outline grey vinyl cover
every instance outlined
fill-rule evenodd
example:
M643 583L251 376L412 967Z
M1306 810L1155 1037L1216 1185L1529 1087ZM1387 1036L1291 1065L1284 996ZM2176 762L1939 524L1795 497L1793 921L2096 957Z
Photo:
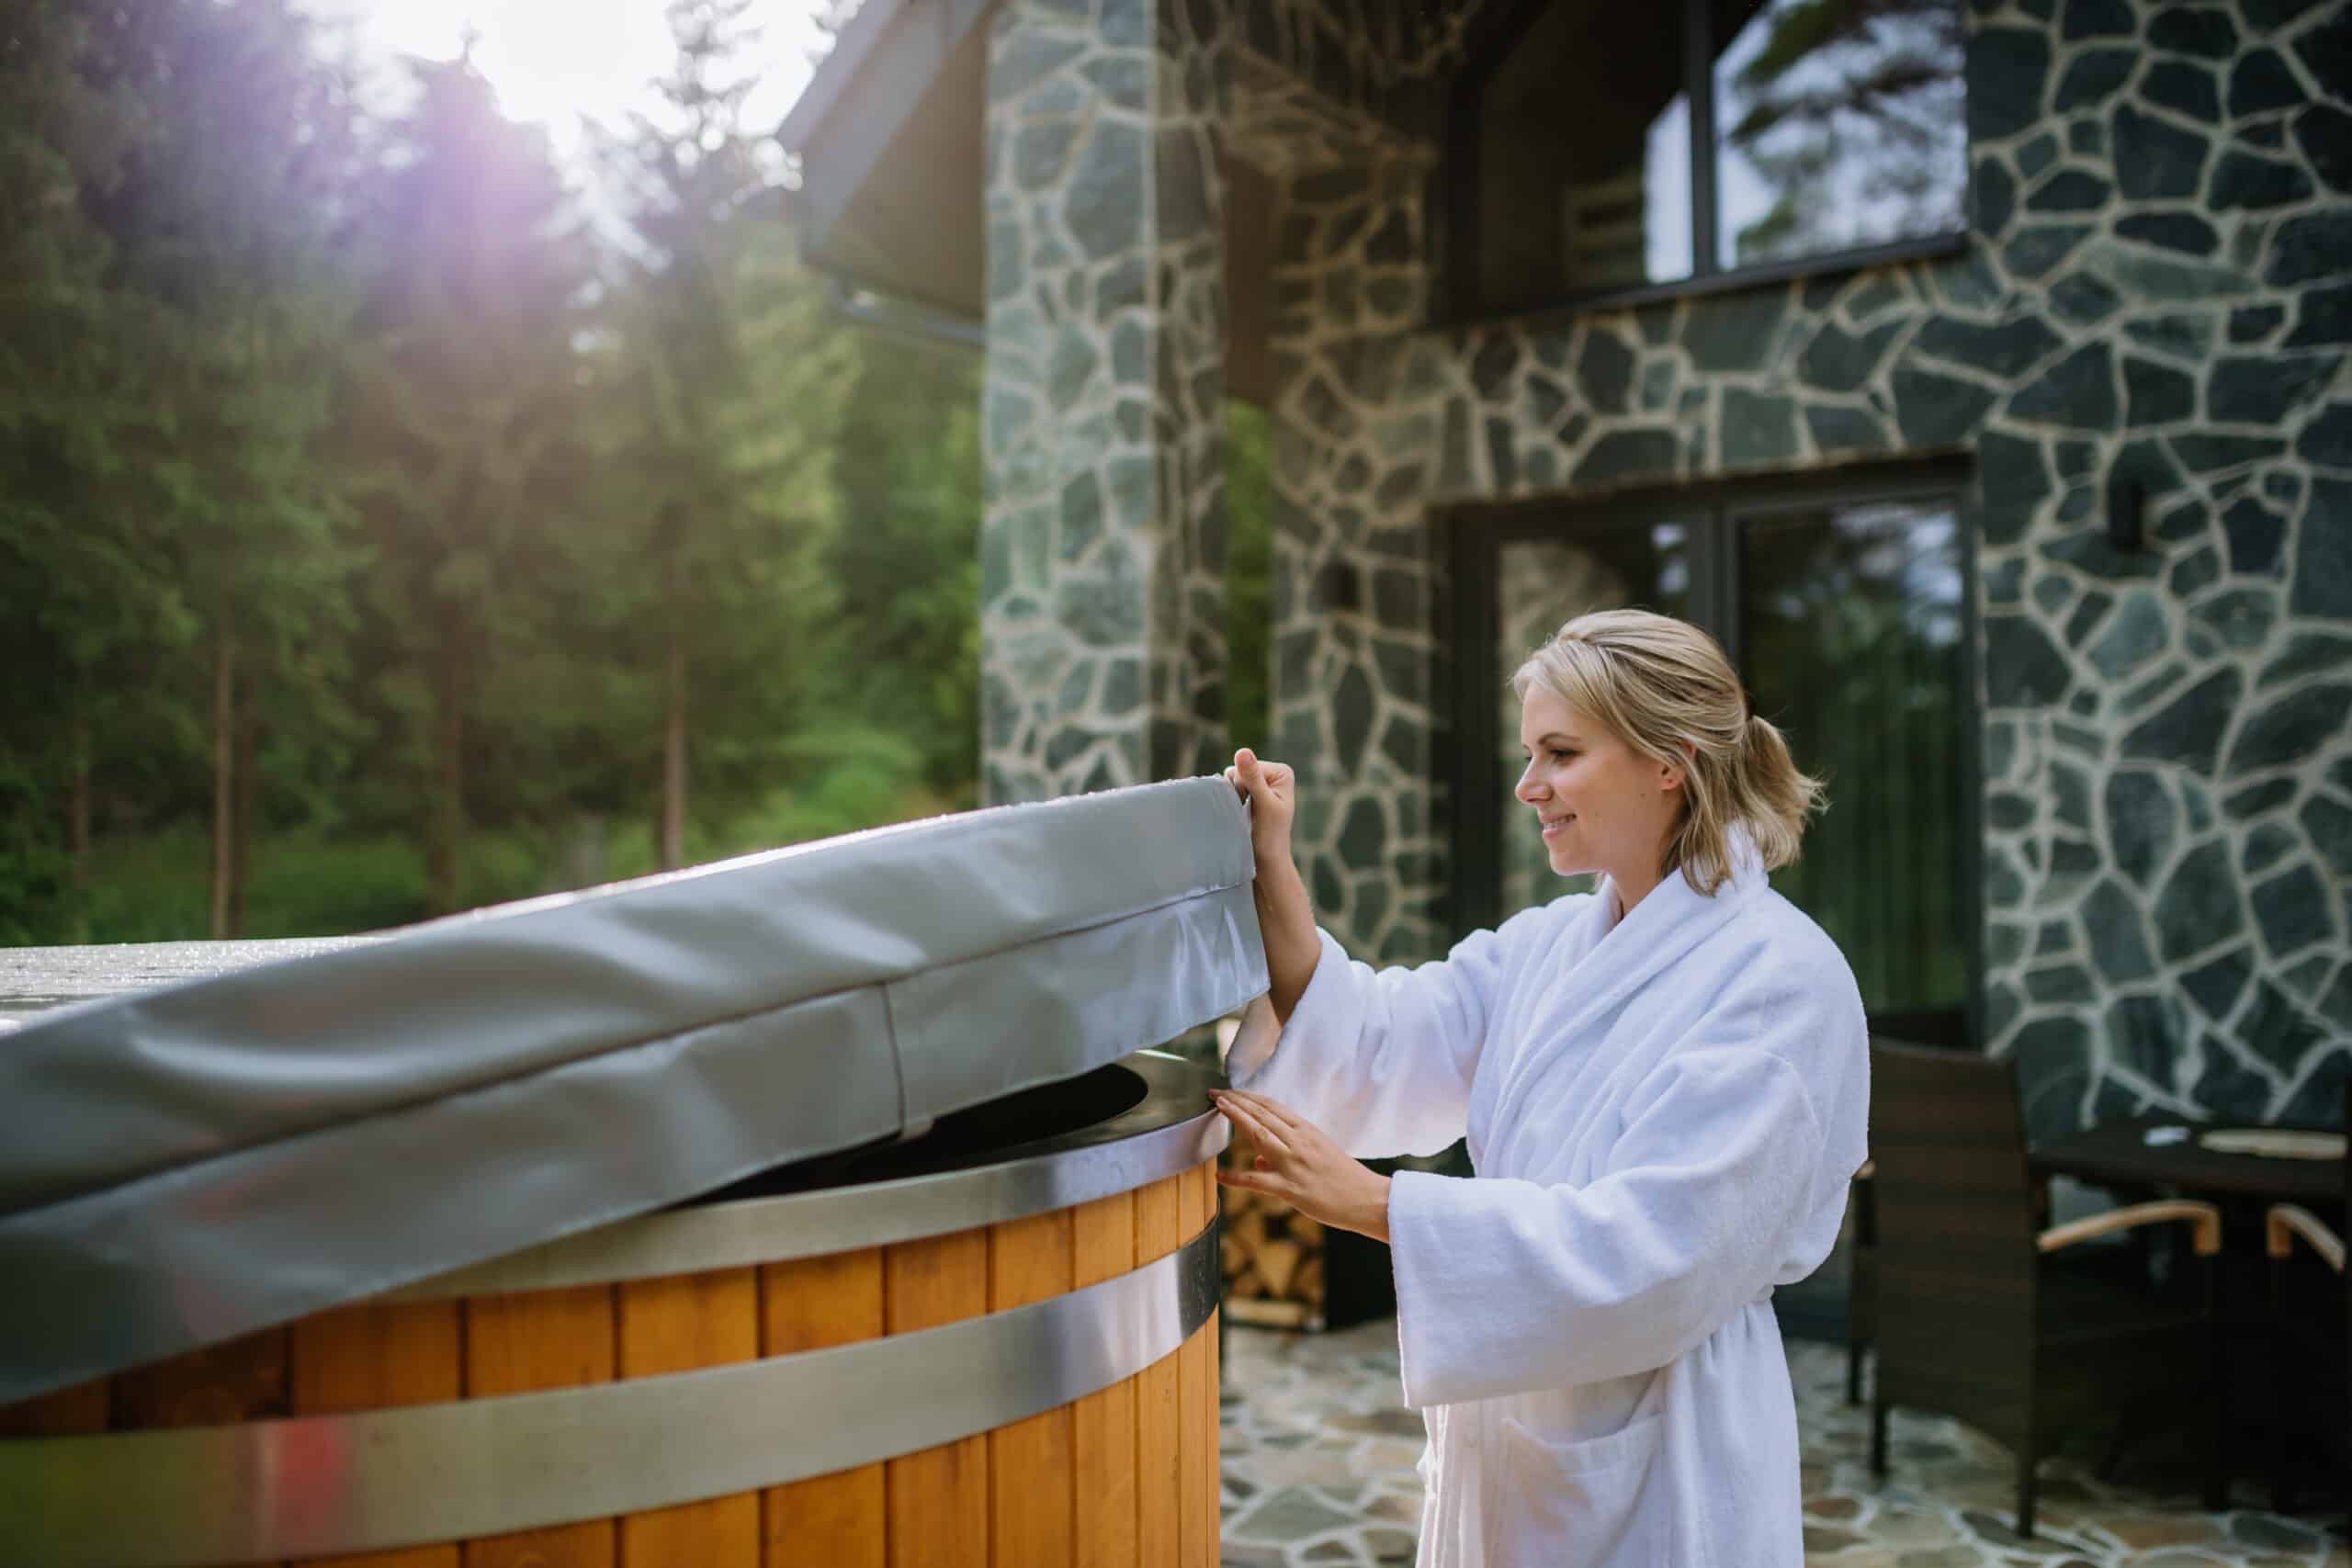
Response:
M218 1341L707 1191L755 1170L888 1136L959 1108L1084 1072L1217 1017L1267 988L1245 810L1223 779L1199 778L960 814L451 919L187 982L54 1008L0 1040L0 1404Z

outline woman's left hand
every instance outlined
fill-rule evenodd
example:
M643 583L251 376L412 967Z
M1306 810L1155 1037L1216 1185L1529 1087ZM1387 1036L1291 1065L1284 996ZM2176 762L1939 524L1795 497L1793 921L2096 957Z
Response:
M1211 1090L1212 1103L1257 1150L1250 1169L1217 1169L1219 1183L1270 1194L1317 1222L1387 1241L1389 1180L1347 1155L1317 1127L1277 1101L1239 1090Z

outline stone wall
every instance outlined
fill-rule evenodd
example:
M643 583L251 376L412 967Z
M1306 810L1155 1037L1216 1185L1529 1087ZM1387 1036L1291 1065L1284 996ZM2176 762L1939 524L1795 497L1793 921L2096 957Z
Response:
M1215 770L1224 763L1224 215L1221 141L1231 107L1225 40L1178 0L1009 0L990 20L987 121L988 336L982 412L983 790L991 802L1023 801Z
M1432 515L1448 504L1825 468L1859 458L1966 451L1976 458L1977 668L1984 732L1985 1043L2018 1055L2038 1129L2152 1105L2231 1115L2334 1116L2352 1039L2352 11L2315 0L2188 6L2115 0L2011 0L1973 8L1967 62L1975 233L1956 256L1560 320L1422 331L1430 243L1410 162L1293 175L1286 187L1278 277L1276 736L1305 778L1300 852L1320 914L1363 955L1430 957L1446 944L1442 541ZM2119 465L2148 490L2148 547L2119 554L2104 536L2102 491Z
M1479 0L1409 9L1355 0L1009 0L989 20L986 178L989 350L983 392L983 792L993 802L1025 800L1215 769L1224 762L1223 627L1224 164L1229 149L1283 174L1352 164L1426 171L1439 74L1459 58L1461 33ZM1400 326L1419 314L1417 280L1410 312L1333 319L1345 330Z
M1302 774L1296 851L1319 917L1360 955L1395 961L1434 956L1447 946L1450 863L1439 776L1447 675L1440 611L1441 542L1430 521L1442 410L1432 400L1443 347L1406 335L1427 316L1426 165L1401 155L1372 166L1306 174L1288 182L1277 232L1275 333L1272 747ZM1409 362L1423 379L1407 387L1399 372Z
M1317 118L1334 117L1356 124L1363 142L1429 145L1435 140L1449 75L1462 63L1466 38L1487 0L1422 0L1403 6L1393 0L1228 0L1238 77L1256 88L1253 100L1290 102ZM1262 138L1261 144L1282 150L1286 141Z

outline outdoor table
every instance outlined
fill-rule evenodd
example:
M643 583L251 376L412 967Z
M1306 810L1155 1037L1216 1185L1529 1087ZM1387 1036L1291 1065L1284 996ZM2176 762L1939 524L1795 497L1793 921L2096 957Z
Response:
M2278 1426L2269 1402L2278 1383L2267 1362L2277 1350L2263 1244L2264 1213L2273 1203L2292 1202L2314 1209L2332 1224L2342 1225L2346 1166L2340 1149L2332 1158L2221 1151L2201 1142L2207 1134L2256 1130L2248 1123L2199 1122L2174 1116L2148 1115L2107 1121L2031 1147L2029 1166L2038 1179L2061 1175L2127 1194L2152 1191L2211 1201L2222 1209L2224 1248L2215 1274L2218 1330L2227 1337L2229 1420L2240 1440L2231 1445L2233 1452L2267 1456L2270 1446L2256 1435ZM2180 1128L2187 1135L2149 1143L2150 1133ZM2307 1133L2335 1130L2271 1126L2260 1131Z
M2130 1189L2156 1189L2212 1201L2232 1207L2283 1202L2326 1205L2341 1202L2346 1190L2343 1157L2312 1158L2216 1151L2199 1142L2204 1134L2238 1128L2236 1123L2205 1123L2158 1114L2103 1122L2064 1136L2034 1145L2029 1153L2030 1164L2037 1178L2063 1175L2097 1186ZM2150 1144L2148 1134L2165 1128L2182 1128L2186 1137ZM2268 1131L2320 1131L2303 1128L2265 1128Z

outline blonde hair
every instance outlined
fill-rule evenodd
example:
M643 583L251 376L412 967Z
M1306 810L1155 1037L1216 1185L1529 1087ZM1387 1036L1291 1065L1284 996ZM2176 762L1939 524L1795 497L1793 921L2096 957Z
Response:
M1635 752L1684 772L1681 816L1668 839L1661 873L1680 869L1696 891L1711 896L1733 875L1734 830L1745 828L1768 872L1795 862L1808 817L1824 806L1821 783L1799 772L1779 729L1750 710L1744 690L1721 648L1706 632L1684 621L1646 611L1625 609L1584 614L1566 623L1512 674L1511 688L1523 699L1531 686L1539 686L1605 726Z

